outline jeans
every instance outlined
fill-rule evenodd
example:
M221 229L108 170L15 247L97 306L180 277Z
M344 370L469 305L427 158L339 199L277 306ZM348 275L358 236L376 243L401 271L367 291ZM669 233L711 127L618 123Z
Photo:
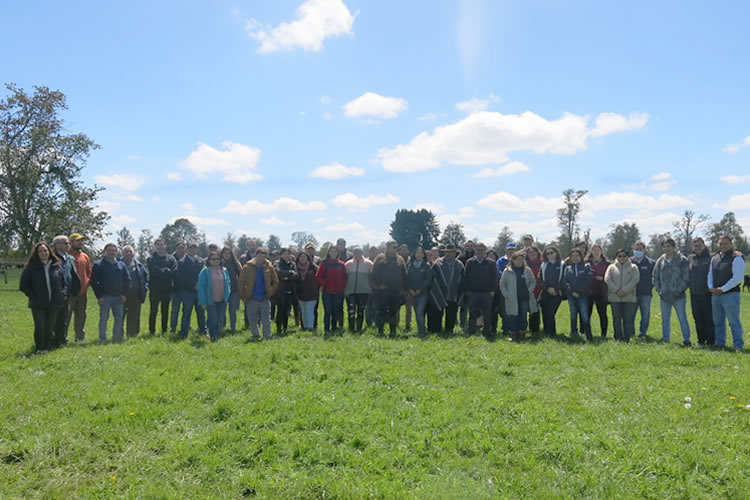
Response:
M660 304L662 320L662 340L669 341L670 335L671 310L674 306L680 325L683 338L683 342L690 342L690 330L686 313L686 298L681 298L672 303L670 303L664 300L661 300Z
M301 310L302 320L303 329L314 330L315 326L314 316L315 310L317 304L317 300L313 300L307 301L300 300L299 302Z
M611 304L614 327L614 338L621 341L628 342L633 335L634 337L635 327L634 323L637 306L637 303L618 302L612 302Z
M343 327L343 294L330 294L323 291L324 321L324 331L327 332Z
M228 312L230 324L230 328L232 332L236 331L237 313L239 306L239 292L234 292L233 290L230 294L228 303L225 303L225 306L228 306ZM220 324L219 329L224 331L226 324L226 314L222 317L224 318Z
M210 339L213 343L217 340L220 327L226 320L226 303L222 301L220 302L214 302L208 305L206 310L207 314L207 325Z
M346 296L348 319L348 326L350 331L361 331L364 321L365 315L365 311L368 301L369 294L359 293L354 293Z
M575 297L571 294L568 298L568 303L570 311L570 315L571 335L577 335L578 331L577 326L578 326L577 317L580 313L581 323L584 331L582 332L587 336L591 336L590 320L588 314L588 307L589 297L583 296Z
M726 346L726 322L728 321L731 329L733 340L733 347L738 350L744 348L744 343L742 326L740 320L740 292L732 292L719 295L712 295L712 311L714 323L715 337L715 346Z
M549 336L553 336L557 334L555 316L562 300L559 294L554 296L545 293L542 295L541 308L542 312L544 333Z
M483 320L483 334L488 337L491 333L491 320L492 298L490 292L466 292L466 305L469 311L467 333L471 335L476 331L477 312L481 313Z
M107 340L106 332L110 309L111 309L114 317L113 332L113 340L117 341L123 339L124 305L120 300L120 296L103 296L102 302L99 306L100 310L99 329L99 340L103 342Z
M55 322L58 314L64 314L64 312L58 308L42 308L32 307L31 309L34 325L34 335L35 351L41 351L50 349L53 338Z
M87 297L86 295L77 295L68 299L68 303L69 307L68 311L62 311L61 314L67 314L67 322L69 326L72 317L75 316L74 321L74 325L75 339L78 341L83 341L85 337L85 325L86 319Z
M528 299L523 301L519 301L518 306L518 314L514 315L506 314L505 319L508 324L507 329L509 333L523 333L528 329L527 317L529 310L529 303Z
M182 337L186 337L190 326L192 312L197 303L197 292L193 290L176 290L172 292L170 329L173 334L176 330L180 308L182 304L182 317L179 334Z
M417 325L417 333L421 335L425 333L425 312L427 304L429 297L425 293L420 295L412 297L412 303L414 310L414 315L415 321Z
M713 345L715 341L714 326L712 311L712 294L691 294L691 306L692 314L695 324L699 344L706 345Z
M641 319L640 318L639 336L644 337L647 335L650 320L651 306L652 295L643 295L637 297L637 311L640 311Z
M263 334L264 338L269 339L271 338L271 304L269 299L258 300L252 299L246 303L246 310L250 329L254 338L258 339L260 334L259 329L259 322L262 326Z

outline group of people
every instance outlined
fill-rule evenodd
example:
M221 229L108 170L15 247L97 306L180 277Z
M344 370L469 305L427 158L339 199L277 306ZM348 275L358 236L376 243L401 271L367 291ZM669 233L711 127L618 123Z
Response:
M195 313L199 332L216 341L227 326L235 332L240 304L244 304L244 325L255 339L272 338L271 321L275 320L277 333L285 334L291 321L304 330L317 330L319 302L323 303L323 331L327 335L344 329L344 303L346 301L349 331L356 332L374 324L381 336L387 323L390 334L395 336L403 305L406 329L410 331L413 317L418 334L453 332L457 325L470 335L480 329L490 339L499 332L519 340L528 332L557 335L556 314L563 300L570 308L570 335L592 339L591 317L596 307L602 338L608 335L610 305L615 339L627 342L636 334L635 317L640 311L639 336L647 336L653 290L660 294L662 339L669 342L671 311L675 309L685 345L692 345L686 310L686 293L689 289L698 344L725 346L727 321L730 326L735 350L744 347L740 317L740 287L744 272L744 256L734 250L730 237L721 237L718 252L712 256L701 237L693 240L693 255L683 256L672 239L662 241L662 255L655 261L645 255L646 245L638 241L631 250L619 249L610 263L600 245L576 244L564 258L553 245L540 250L528 234L520 247L510 241L501 257L482 243L466 242L461 250L452 245L424 249L388 242L383 252L371 247L367 257L359 246L348 249L342 237L319 259L315 246L309 242L302 251L283 249L276 256L250 242L238 259L232 249L211 244L206 259L197 255L198 245L181 241L170 255L163 239L154 240L154 251L145 264L138 260L131 246L105 245L102 258L92 263L82 247L86 237L76 233L35 245L20 279L20 289L27 295L34 322L35 350L43 351L65 344L71 320L77 342L85 338L87 290L92 288L100 309L98 339L106 342L110 311L114 317L112 340L139 335L142 303L149 297L148 333L156 334L157 317L161 312L161 331L186 337Z

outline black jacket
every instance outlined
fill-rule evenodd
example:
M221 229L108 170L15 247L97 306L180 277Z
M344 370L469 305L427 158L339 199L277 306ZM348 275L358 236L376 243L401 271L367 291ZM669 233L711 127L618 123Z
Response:
M160 293L167 293L171 291L172 287L172 280L173 274L177 267L177 263L175 258L168 254L163 257L157 253L153 253L149 258L147 264L149 273L150 291Z
M179 260L175 257L177 264L176 270L173 275L173 284L174 290L187 291L191 291L196 290L197 283L199 274L204 265L202 263L198 258L190 256L186 254Z
M148 277L145 268L141 262L134 258L133 261L134 269L130 269L123 259L120 259L128 270L130 277L130 286L126 294L126 297L136 297L142 304L145 300L147 291L149 287Z
M485 293L494 292L498 291L498 286L499 278L495 262L485 257L481 263L479 261L476 256L467 260L464 275L464 289L466 292Z
M569 298L572 297L572 293L575 292L582 296L591 296L591 282L593 277L593 273L588 263L580 262L575 264L569 263L565 268L563 274L563 283Z
M49 279L50 288L47 287L47 279L45 276L45 267L40 264L27 266L22 272L19 285L19 289L28 297L28 307L33 308L61 308L64 304L64 294L65 286L62 266L57 263L53 263L48 267L47 272Z
M296 281L298 274L296 270L296 266L294 262L288 262L283 259L279 259L275 264L275 268L279 281L279 286L278 293L295 293Z

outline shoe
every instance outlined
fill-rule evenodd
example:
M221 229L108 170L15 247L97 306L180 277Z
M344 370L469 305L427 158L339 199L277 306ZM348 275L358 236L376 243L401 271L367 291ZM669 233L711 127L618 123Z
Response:
M691 347L692 345L693 344L689 341L683 341L683 346L687 347Z

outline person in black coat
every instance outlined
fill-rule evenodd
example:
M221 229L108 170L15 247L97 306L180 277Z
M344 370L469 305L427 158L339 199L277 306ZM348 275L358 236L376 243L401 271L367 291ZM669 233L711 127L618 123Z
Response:
M34 323L34 334L35 352L41 352L46 351L52 346L54 329L57 317L63 310L65 285L63 271L61 263L48 244L41 242L34 247L29 257L20 279L19 289L28 297L28 305L31 310Z
M147 264L150 285L149 294L150 303L149 320L149 332L152 336L156 330L156 319L159 307L161 310L161 330L163 334L167 332L169 304L171 296L173 275L177 268L177 260L166 252L166 244L163 238L159 238L154 241L154 247L155 251L148 259Z
M579 249L575 248L570 251L568 259L568 263L563 272L563 284L567 294L569 309L570 307L571 336L574 337L578 336L578 327L577 315L580 315L581 321L582 329L588 340L592 339L590 320L588 313L588 303L591 293L591 285L593 274L588 263L583 262L583 254Z

